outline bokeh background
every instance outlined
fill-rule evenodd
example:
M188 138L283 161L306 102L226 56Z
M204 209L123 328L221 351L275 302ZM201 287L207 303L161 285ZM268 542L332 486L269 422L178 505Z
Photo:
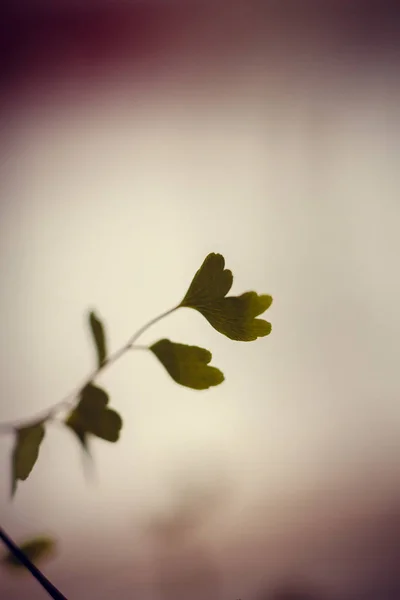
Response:
M267 316L274 326L271 336L249 344L231 341L215 332L200 315L182 309L144 334L143 344L165 337L209 348L227 380L220 387L199 393L176 385L150 355L140 352L127 356L100 378L125 421L119 444L94 443L96 477L87 482L76 440L60 427L50 428L34 471L9 502L11 436L0 436L0 523L16 540L42 532L58 537L58 556L43 569L69 599L96 598L267 600L293 586L315 599L400 599L400 507L399 304L400 144L399 15L394 2L349 1L111 2L16 1L2 10L0 271L1 275L1 422L32 416L61 399L92 369L94 358L86 322L87 311L94 307L106 322L111 348L116 349L143 323L178 302L207 253L221 251L234 275L233 294L252 289L275 297ZM38 600L47 597L28 574L19 578L0 572L0 598Z

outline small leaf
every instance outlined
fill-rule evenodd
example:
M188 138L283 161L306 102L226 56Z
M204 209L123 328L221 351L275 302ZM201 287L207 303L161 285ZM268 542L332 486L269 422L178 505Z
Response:
M30 561L36 565L44 559L54 555L56 543L52 538L46 537L37 537L28 540L19 545L19 549L25 554ZM2 563L8 568L25 568L23 564L19 560L13 553L7 552L2 559Z
M106 363L107 354L106 341L104 329L102 322L98 318L92 310L89 315L89 323L96 347L98 368L102 367Z
M18 480L25 481L30 474L38 458L40 446L45 436L45 429L43 423L41 422L31 426L21 428L16 431L16 438L12 456L12 486L11 495L15 495Z
M192 308L201 313L216 330L231 339L239 341L252 341L265 336L271 332L271 324L267 321L256 318L268 309L272 303L272 297L268 295L259 295L255 292L246 292L239 296L226 296L232 286L233 280L232 272L225 268L225 258L219 254L211 253L206 258L194 277L180 306Z
M71 429L78 438L85 450L87 450L88 436L90 435L95 436L107 441L112 442L118 441L122 424L122 420L119 414L115 411L107 407L109 400L108 394L102 389L97 387L92 384L88 384L82 391L78 405L74 408L65 420L65 425Z
M224 376L222 372L215 367L208 365L212 358L212 354L208 350L195 346L191 346L172 342L167 339L161 339L150 347L150 349L163 365L174 381L184 386L194 389L201 390L218 385L224 381Z

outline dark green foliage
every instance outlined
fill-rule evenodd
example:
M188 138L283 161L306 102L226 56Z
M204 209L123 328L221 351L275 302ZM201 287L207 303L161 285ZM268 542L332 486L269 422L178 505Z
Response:
M119 413L108 407L109 397L105 391L95 386L92 381L100 371L112 364L133 346L133 342L149 327L168 314L181 307L188 307L199 311L217 331L233 340L244 341L251 341L267 335L271 332L271 324L267 321L256 318L271 306L272 299L271 295L260 295L252 291L246 292L239 296L226 296L232 286L233 280L232 272L225 268L225 258L220 254L210 253L205 259L195 275L181 303L173 309L154 319L140 329L127 344L112 354L108 354L104 324L92 310L89 314L88 319L97 355L97 367L95 372L75 397L79 401L71 409L64 423L75 435L85 450L88 450L88 439L92 436L114 443L118 441L123 423ZM183 386L198 390L203 390L221 384L224 380L224 375L220 370L209 364L212 358L211 352L201 347L187 345L163 339L155 343L149 348L165 368L174 381ZM45 435L44 424L55 416L51 410L46 417L29 425L15 428L16 441L12 457L12 494L15 494L17 481L27 479L37 461L40 445Z
M117 442L119 438L122 425L122 420L119 414L115 411L107 407L109 400L108 394L102 389L97 387L92 384L88 384L81 392L79 404L70 412L65 421L65 425L73 431L85 449L87 450L88 436L92 435L110 442Z
M15 495L18 480L25 481L30 474L38 458L40 446L45 436L45 429L43 423L40 422L33 425L17 429L15 433L16 437L14 447L12 454L12 480L11 493L13 497Z
M109 396L104 390L94 385L93 381L100 372L114 363L123 355L135 346L136 340L151 326L179 308L184 307L195 309L203 315L215 330L232 340L249 341L268 335L271 331L271 323L257 318L272 305L271 295L259 295L251 290L238 296L227 296L233 284L233 273L226 268L223 255L211 253L205 259L193 279L183 299L179 305L151 320L134 334L126 344L112 354L108 353L106 336L103 324L93 311L89 313L88 320L96 351L97 365L95 372L88 377L86 383L64 401L56 405L43 416L10 428L15 433L15 442L12 454L12 497L16 491L18 481L26 481L38 459L40 447L45 435L45 424L54 419L61 408L68 407L69 412L63 423L74 435L87 453L89 437L96 437L112 443L119 441L123 420L115 410L108 408ZM181 385L197 390L204 390L222 383L225 377L220 370L210 364L213 355L206 349L161 339L148 348L158 359L174 381ZM19 547L26 554L25 566L53 598L66 599L32 564L52 552L55 543L50 538L42 537L29 540ZM23 566L18 558L18 548L3 534L2 539L10 551L3 560L4 565L19 567Z
M173 342L167 339L161 339L149 348L156 356L168 372L174 381L182 385L193 389L200 390L208 389L209 387L218 385L224 381L224 376L222 372L215 367L209 365L212 358L211 352L205 349L195 346L191 346Z
M223 255L212 253L207 256L202 265L195 275L180 306L193 308L200 312L216 330L231 339L239 341L252 341L267 335L271 332L271 324L263 319L255 319L272 305L272 297L268 295L259 295L255 292L247 292L239 296L226 296L232 286L233 280L232 272L225 268L225 261Z
M89 313L89 322L91 330L95 344L97 355L97 365L99 369L105 364L107 356L107 348L105 335L104 328L102 323L97 317L93 311Z
M51 557L55 552L56 543L52 538L46 537L37 537L30 539L19 545L19 548L33 564L36 564L44 559ZM18 569L25 568L23 564L17 559L13 553L7 552L2 559L2 563L9 568Z

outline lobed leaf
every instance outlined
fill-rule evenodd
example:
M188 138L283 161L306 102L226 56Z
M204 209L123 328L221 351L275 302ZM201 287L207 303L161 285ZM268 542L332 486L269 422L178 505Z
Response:
M31 539L30 539L19 545L19 549L25 554L30 561L36 565L43 560L53 555L56 547L56 543L52 538L46 537L36 537ZM8 551L4 556L1 561L6 568L26 568L12 552Z
M45 430L43 422L38 423L30 426L20 428L16 430L16 436L12 456L12 479L11 496L15 495L18 480L25 481L30 474L38 458L40 447L45 435Z
M233 280L232 272L225 268L225 258L219 254L211 253L206 258L200 268L196 273L180 305L182 307L187 307L195 309L205 317L214 329L233 340L240 341L252 341L265 336L271 332L271 323L265 320L256 318L268 309L272 303L272 297L268 295L259 295L255 292L246 292L239 296L226 296L232 286Z
M107 348L104 327L101 321L97 317L93 311L89 315L89 323L95 344L97 356L97 364L99 368L105 364L107 357Z
M209 365L213 355L208 350L195 346L191 346L173 342L167 339L161 339L150 347L150 349L162 364L170 375L177 383L190 388L199 390L208 389L209 387L218 385L224 381L224 376L222 372L215 367Z
M88 436L94 436L113 443L118 441L122 425L122 420L119 414L115 411L107 407L109 400L108 394L102 389L92 384L88 384L81 392L79 403L70 413L64 422L67 427L72 430L79 440L85 450L87 450Z

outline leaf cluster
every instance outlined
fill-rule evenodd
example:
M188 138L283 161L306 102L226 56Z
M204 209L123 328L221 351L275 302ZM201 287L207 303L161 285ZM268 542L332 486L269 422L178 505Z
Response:
M74 396L72 405L62 423L75 437L85 452L89 452L89 446L91 438L98 438L111 443L118 442L124 422L118 412L109 406L109 394L95 383L96 376L134 346L136 340L148 327L165 316L180 308L190 308L201 314L215 330L234 341L252 341L271 333L271 323L258 317L272 305L271 295L259 295L251 290L238 296L228 295L233 283L233 273L225 267L225 260L221 254L211 253L205 259L193 278L181 302L171 310L154 319L131 337L127 344L113 354L109 353L105 327L98 315L91 311L88 316L88 323L94 347L96 369ZM221 384L224 380L223 372L211 364L212 356L210 351L201 347L176 342L163 338L148 346L139 348L150 351L176 384L196 390L204 390ZM37 462L48 424L53 418L53 411L44 417L14 428L14 445L12 453L12 470L11 493L15 495L18 483L28 478ZM40 538L34 548L43 550L37 554L32 549L32 542L25 549L36 557L47 547Z

